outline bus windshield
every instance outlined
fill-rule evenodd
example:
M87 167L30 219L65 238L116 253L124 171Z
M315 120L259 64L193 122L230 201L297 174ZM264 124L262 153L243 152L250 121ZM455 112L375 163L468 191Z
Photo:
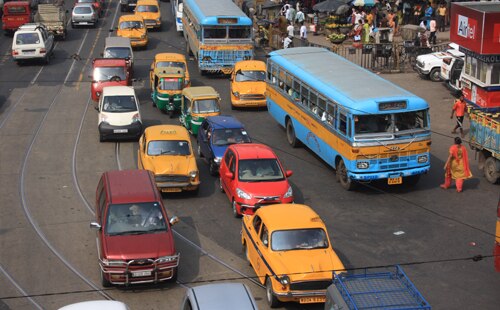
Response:
M423 129L428 127L427 120L427 113L426 109L421 111L416 111L399 113L370 115L358 115L354 116L355 130L355 135L389 133L419 129Z

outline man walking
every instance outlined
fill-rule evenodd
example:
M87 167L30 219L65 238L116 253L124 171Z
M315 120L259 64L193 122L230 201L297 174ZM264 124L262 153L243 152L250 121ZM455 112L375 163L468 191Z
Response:
M464 137L463 128L463 123L466 109L466 105L463 94L461 94L458 100L456 100L453 106L452 111L450 118L451 119L452 119L454 114L456 115L457 123L451 133L456 135L456 130L459 129L462 138Z
M307 46L307 27L305 25L303 21L300 24L300 37L302 45L303 46Z
M430 30L429 43L435 45L436 45L436 40L437 24L434 15L433 15L429 23L429 32Z

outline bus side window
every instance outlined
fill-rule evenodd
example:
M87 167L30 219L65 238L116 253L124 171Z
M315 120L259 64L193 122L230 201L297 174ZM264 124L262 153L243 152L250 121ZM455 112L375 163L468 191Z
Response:
M336 105L330 102L328 102L327 107L327 123L334 128L335 128L336 110Z
M309 108L310 108L312 113L315 114L317 114L318 109L317 104L317 94L313 91L311 90L309 94Z
M345 113L346 112L339 112L339 130L343 135L347 135L347 117Z
M302 104L306 107L308 106L309 102L309 90L306 85L302 85L301 98L302 96Z

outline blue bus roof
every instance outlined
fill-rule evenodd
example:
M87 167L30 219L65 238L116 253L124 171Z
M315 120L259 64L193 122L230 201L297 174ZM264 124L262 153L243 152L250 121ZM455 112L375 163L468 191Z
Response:
M271 60L325 96L353 111L358 110L359 114L368 114L378 112L378 102L397 101L408 101L407 110L420 110L429 108L427 102L423 99L404 89L357 65L338 55L323 48L309 47L298 47L274 51L268 54Z
M238 6L230 0L184 0L184 6L190 8L192 13L193 13L200 24L204 26L226 25L247 26L252 26L252 20L242 12ZM237 19L237 24L229 24L219 23L218 18L233 18Z
M244 126L239 120L232 116L224 115L220 115L222 116L211 116L206 118L207 122L211 124L214 129L236 128L244 128Z

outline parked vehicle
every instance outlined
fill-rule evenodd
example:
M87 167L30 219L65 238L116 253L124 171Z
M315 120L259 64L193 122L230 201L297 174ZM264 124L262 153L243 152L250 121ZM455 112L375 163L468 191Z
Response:
M139 0L135 9L135 14L143 17L145 25L148 29L150 28L161 29L161 13L158 0Z
M122 15L119 19L117 32L117 36L122 37L129 38L133 48L142 47L147 47L148 41L148 36L147 29L144 23L144 19L139 15L131 14L133 15Z
M208 162L210 174L214 176L218 174L221 161L224 154L229 145L240 143L250 143L252 142L245 129L242 123L232 116L224 116L211 116L206 118L203 122L197 136L197 152L199 157L204 158Z
M54 36L50 33L47 30L43 24L38 24L30 23L22 26L15 32L12 45L12 58L19 64L25 61L32 60L41 60L46 64L48 64L54 51Z
M95 12L97 13L98 17L102 17L104 12L103 5L100 0L75 0L75 5L82 4L91 4L93 7Z
M71 28L75 28L78 26L84 26L91 25L92 27L96 27L99 19L98 14L95 8L92 4L84 3L76 5L73 9L71 20Z
M130 74L132 77L133 72L134 56L133 52L129 38L119 37L105 37L105 46L104 51L102 55L103 58L118 58L125 59L129 67Z
M442 64L444 59L454 57L464 58L466 55L458 50L458 45L450 42L450 47L454 47L449 49L444 52L435 52L428 54L418 56L416 62L416 68L420 76L428 78L435 82L441 81L440 73Z
M159 125L147 127L139 141L138 158L138 168L145 169L153 172L155 176L155 183L161 192L197 191L200 183L199 171L196 162L189 135L186 129L180 126L172 125Z
M336 271L333 279L333 283L328 287L326 297L325 310L332 310L343 309L347 310L370 309L388 309L401 310L405 309L424 310L430 310L431 306L424 298L399 266L395 266L392 268L383 268L377 270L371 269L349 273Z
M238 309L239 310L257 310L258 308L250 290L245 284L239 283L216 283L187 288L185 296L181 305L181 309L200 310Z
M32 23L34 14L29 1L11 1L4 4L2 20L2 28L6 34L12 34L21 26L28 23Z
M236 63L230 80L231 106L232 109L243 107L266 107L266 98L265 94L266 88L266 65L264 61L250 60L244 60Z
M445 83L450 80L450 73L451 75L453 65L458 61L462 61L463 64L463 57L457 57L452 55L451 57L445 57L442 61L442 63L440 73L440 77L441 81L445 82Z
M121 12L134 11L137 4L137 0L120 0L120 8Z
M276 154L267 145L252 143L230 145L227 149L221 162L219 171L220 191L225 193L231 204L234 217L241 217L243 214L248 215L254 214L255 210L264 205L284 203L292 203L294 199L292 188L287 179L292 175L292 171L284 169Z
M196 136L198 132L198 128L206 117L220 115L220 96L211 86L198 86L194 87L184 88L182 92L180 123L194 135Z
M500 113L494 113L496 114L482 112L480 109L473 109L475 108L469 110L470 122L469 139L470 147L477 152L478 166L480 170L483 170L485 178L491 183L494 184L500 182Z
M111 86L102 88L102 94L99 99L98 108L99 113L98 120L98 126L101 143L111 138L120 139L139 139L142 133L143 127L139 107L140 105L133 88L128 86Z
M176 279L180 255L176 251L171 226L179 221L175 216L169 219L160 194L155 186L153 173L145 170L123 170L119 171L108 171L103 173L97 187L95 204L96 208L96 220L89 225L97 231L98 250L101 281L103 287L109 287L113 285L128 285L133 284L156 283Z
M461 93L462 87L462 81L461 83L463 68L465 63L464 59L458 58L452 58L451 63L451 68L449 74L449 80L445 82L447 87L453 95L457 96Z
M176 16L175 17L176 30L182 34L183 28L182 20L183 8L183 0L171 0L172 12L172 16Z
M183 69L172 67L155 68L153 78L150 82L151 90L151 95L153 106L155 106L161 111L169 114L171 118L173 117L176 112L180 111L181 105L182 90L185 85L185 75Z
M96 300L94 301L87 301L71 304L58 309L60 310L127 310L129 309L127 305L119 301L109 300Z
M272 308L279 306L281 302L320 303L325 301L326 289L332 282L332 272L344 270L344 266L333 249L325 224L314 210L308 206L300 204L280 204L259 208L253 216L243 217L241 239L246 259L250 262L259 280L266 288L266 294L268 305Z
M61 6L53 4L39 4L37 11L34 17L34 22L44 24L48 31L54 34L54 36L61 38L63 40L65 40L67 32L67 17L66 15L67 11Z
M152 80L154 71L157 68L170 67L179 68L184 70L185 76L185 87L189 87L191 83L190 82L190 77L186 58L184 55L176 53L159 53L155 55L154 60L151 65L150 70L150 80Z
M104 87L113 86L131 86L132 82L130 68L126 60L121 58L97 58L93 60L93 73L88 77L92 79L91 88L91 96L93 101L98 101Z

